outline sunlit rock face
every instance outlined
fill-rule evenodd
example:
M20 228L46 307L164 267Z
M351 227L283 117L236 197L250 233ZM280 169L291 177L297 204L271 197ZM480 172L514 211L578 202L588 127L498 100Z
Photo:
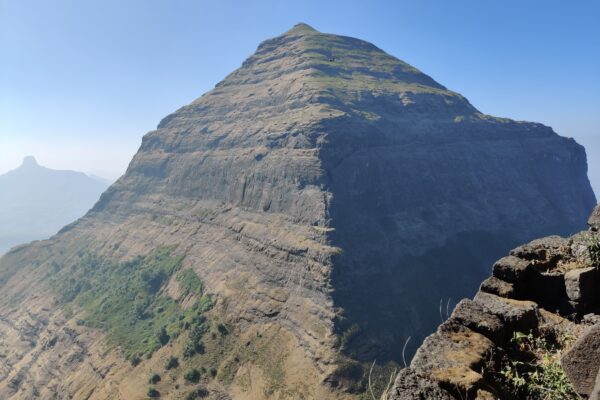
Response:
M402 346L410 335L407 358L423 336L431 332L456 300L474 293L490 262L518 243L542 234L573 232L583 227L595 199L586 175L586 157L583 147L542 125L496 118L480 113L464 97L449 90L415 68L358 39L321 33L301 23L281 36L263 42L252 56L208 93L163 119L144 139L126 174L104 193L92 211L51 240L11 252L0 261L3 300L0 322L28 313L58 313L56 308L43 309L32 306L34 294L44 293L44 275L54 265L72 264L85 251L116 262L147 254L161 246L177 246L176 253L185 256L182 268L193 268L216 301L210 318L230 324L229 344L210 360L219 371L231 371L206 382L210 391L238 398L274 398L285 393L293 398L344 398L361 389L364 370L359 363L401 361ZM91 390L100 398L132 393L118 388L146 388L146 371L161 363L159 354L179 354L177 344L132 368L115 354L109 367L93 358L114 384ZM71 394L81 389L91 371L60 371L46 381ZM33 351L25 346L5 362L6 380L19 371L18 361ZM239 350L253 347L254 339L267 336L273 340L254 352ZM38 374L24 372L24 381L40 386ZM14 289L16 280L27 280L18 293ZM168 283L162 290L172 294L174 284ZM111 374L111 369L123 368L129 373ZM248 389L248 375L259 389ZM274 355L282 357L273 373ZM7 387L7 393L18 393L19 388Z

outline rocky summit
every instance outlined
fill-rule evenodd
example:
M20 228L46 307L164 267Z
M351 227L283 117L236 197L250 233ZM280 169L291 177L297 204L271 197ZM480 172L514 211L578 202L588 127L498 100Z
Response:
M150 397L197 399L361 399L384 388L395 366L409 359L423 337L434 330L459 298L472 295L488 272L486 266L516 244L547 234L570 234L583 228L596 199L588 182L585 150L572 139L563 138L544 125L497 118L481 113L462 96L445 88L424 73L362 40L319 32L301 23L284 34L261 43L256 52L212 90L163 119L156 130L146 134L125 175L112 185L89 213L48 240L12 250L0 260L0 398L140 399ZM467 359L474 360L493 346L491 338L459 328L456 334L472 342ZM451 339L423 344L433 349L461 351L465 343ZM516 276L488 283L507 293L519 290ZM496 317L490 315L486 328L490 335L501 334ZM430 361L419 351L412 364L427 369ZM445 389L425 381L433 399ZM529 316L532 305L525 303L515 313ZM519 268L497 267L508 275L521 273ZM468 382L480 379L465 369ZM407 381L419 382L413 370Z

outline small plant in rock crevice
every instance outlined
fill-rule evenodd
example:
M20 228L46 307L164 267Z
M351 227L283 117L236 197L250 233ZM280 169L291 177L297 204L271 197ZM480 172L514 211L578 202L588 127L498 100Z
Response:
M597 234L590 234L587 246L588 254L590 258L591 266L596 268L600 268L600 241Z
M552 343L545 337L531 333L527 334L516 332L511 342L519 356L504 361L501 374L510 391L519 399L531 400L535 399L552 400L563 400L579 398L565 374L560 364L561 349L565 343L560 340L567 341L566 337L557 337L559 343Z

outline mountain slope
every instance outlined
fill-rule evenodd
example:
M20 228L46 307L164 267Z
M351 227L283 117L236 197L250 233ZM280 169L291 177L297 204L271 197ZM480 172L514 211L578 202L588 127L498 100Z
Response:
M15 250L1 259L0 331L14 350L1 359L0 394L24 398L28 386L44 394L67 393L86 398L144 398L152 371L170 375L153 386L164 395L174 398L197 389L184 378L184 368L209 369L200 380L215 398L344 398L362 389L365 367L373 360L399 362L404 342L412 335L415 344L439 322L438 303L472 294L485 273L485 266L513 245L541 234L580 230L595 199L587 178L584 148L541 125L495 118L481 114L465 99L409 65L361 40L318 32L302 23L284 34L263 42L252 56L211 91L163 119L156 130L146 134L125 175L109 188L87 215L48 241ZM57 361L41 337L55 337L66 353L83 354L66 363ZM120 292L100 291L85 271L97 271L102 281L131 282ZM129 321L144 347L129 343L115 321ZM201 291L182 290L192 275L200 278ZM164 371L166 360L177 355L182 366ZM185 346L201 337L202 352ZM53 307L42 306L50 297L58 300ZM162 317L168 308L173 318Z
M93 205L108 185L79 172L53 170L39 166L33 157L26 157L22 165L16 169L0 176L0 234L0 254L12 246L36 239L44 239L55 233L66 224L85 214Z

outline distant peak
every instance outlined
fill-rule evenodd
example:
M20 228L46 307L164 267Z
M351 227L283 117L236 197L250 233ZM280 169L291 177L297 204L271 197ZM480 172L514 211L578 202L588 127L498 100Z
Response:
M293 26L293 28L286 32L286 34L305 34L318 33L318 31L307 24L303 23L299 23Z
M23 161L22 166L25 167L35 167L39 166L34 156L26 156Z

